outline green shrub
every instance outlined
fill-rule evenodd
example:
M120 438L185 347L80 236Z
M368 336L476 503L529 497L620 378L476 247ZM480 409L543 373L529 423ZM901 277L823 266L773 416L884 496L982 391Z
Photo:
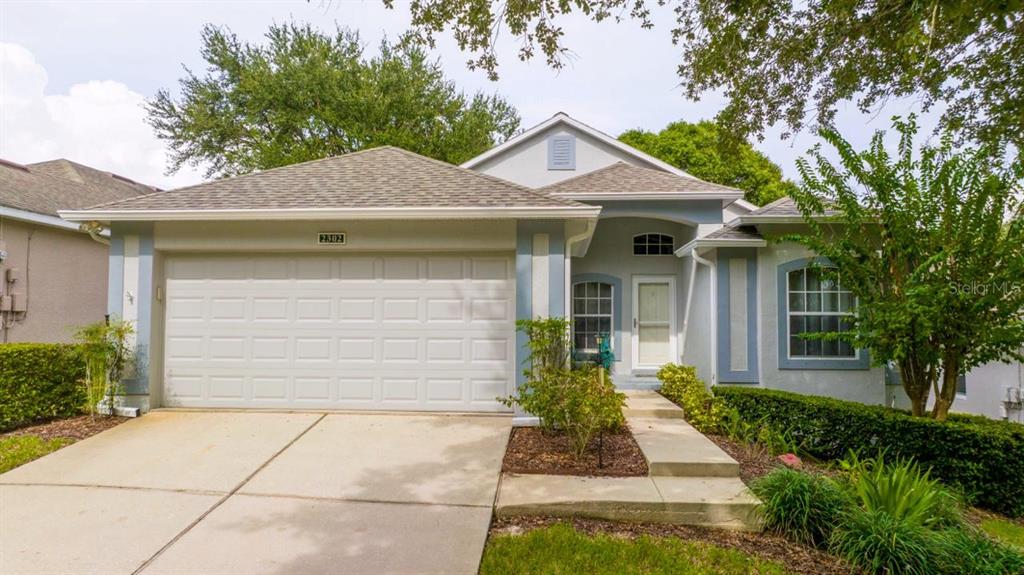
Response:
M851 467L850 480L851 489L861 507L868 512L884 512L895 520L917 524L930 528L961 526L961 517L957 498L917 465L908 459L888 463L880 456L874 459L864 460Z
M81 381L86 375L77 345L19 343L14 344L0 344L0 431L22 426L40 420L72 416L81 412L85 400Z
M937 532L932 536L933 558L933 572L942 575L1012 575L1024 573L1024 553L993 541L981 534L964 528L955 528Z
M752 491L763 501L760 510L765 528L784 535L798 542L814 545L822 545L827 541L838 518L843 515L852 504L851 498L833 481L827 477L786 468L779 468L758 479L751 485Z
M560 431L567 433L572 441L575 456L580 458L593 437L601 433L620 429L626 422L622 411L626 400L625 394L617 392L604 370L590 364L583 364L573 368L568 365L568 356L562 356L558 350L563 341L558 334L568 329L568 324L562 318L516 322L521 331L527 332L531 347L530 369L526 370L527 381L517 389L516 395L498 399L508 406L516 405L537 417L542 428L549 432ZM563 344L568 345L567 335Z
M721 433L729 412L726 405L708 390L704 382L697 377L695 367L675 364L667 364L658 371L657 376L661 383L660 393L668 399L682 408L687 421L695 428L703 433Z
M932 573L931 560L934 549L932 532L926 527L917 523L895 519L884 511L868 511L854 507L843 516L832 533L829 543L829 550L853 565L873 574L926 575Z
M871 406L829 398L747 387L717 386L714 394L740 413L743 420L788 430L799 445L814 457L825 460L839 460L850 451L869 453L885 452L888 456L913 460L937 479L960 493L976 505L1012 516L1024 515L1024 456L1024 425L994 421L980 423L974 418L956 417L944 422L910 416L906 413L881 406Z

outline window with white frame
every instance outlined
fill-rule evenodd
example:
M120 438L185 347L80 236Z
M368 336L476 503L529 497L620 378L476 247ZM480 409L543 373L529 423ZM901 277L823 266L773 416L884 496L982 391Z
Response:
M791 271L787 275L787 312L789 327L789 358L817 358L834 359L857 358L857 352L850 343L841 339L828 340L807 338L806 334L829 333L842 333L851 331L849 319L854 310L855 300L851 292L844 289L838 276L832 270L816 267L810 267Z
M599 349L598 338L611 338L611 331L613 323L613 305L614 289L611 284L599 282L581 282L573 285L573 336L574 346L577 351L588 353L597 353ZM613 343L613 339L609 339L609 348Z
M674 238L670 235L653 233L647 233L634 236L633 241L633 255L673 255Z

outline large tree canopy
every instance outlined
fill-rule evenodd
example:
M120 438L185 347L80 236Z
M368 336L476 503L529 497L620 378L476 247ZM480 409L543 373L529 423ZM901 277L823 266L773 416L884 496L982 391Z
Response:
M937 146L914 150L915 123L895 121L901 139L895 156L886 151L882 133L876 134L867 150L858 152L834 131L825 130L822 137L835 148L841 162L836 166L817 149L797 163L804 183L794 196L810 231L792 237L835 264L841 284L857 296L858 305L854 319L854 344L870 350L873 361L897 363L915 415L923 414L931 392L936 392L932 416L943 419L955 398L957 376L990 361L1024 361L1024 200L1021 187L1024 165L1018 160L1003 166L1001 150L954 149L947 137ZM825 222L818 220L828 207L839 214Z
M181 96L179 100L163 89L148 104L148 120L160 138L170 143L172 172L186 164L207 167L207 176L230 176L383 145L393 145L455 164L465 161L513 135L519 125L518 112L501 97L478 94L467 97L445 78L437 62L430 60L423 49L404 42L383 42L377 55L367 60L357 34L341 29L331 36L307 26L285 25L271 26L264 45L243 44L230 31L207 25L202 32L202 54L209 67L204 77L190 71L180 80Z
M681 121L670 124L660 132L654 133L636 129L625 132L619 137L621 141L645 152L704 180L741 189L745 191L745 199L758 205L764 205L789 194L795 189L795 184L783 178L781 169L766 156L744 141L738 144L723 141L718 126L709 120L696 123Z
M792 130L800 130L808 120L831 126L838 101L855 100L861 109L870 110L893 98L915 95L926 109L937 104L945 105L944 127L962 129L966 135L994 141L1005 138L1019 145L1024 137L1024 18L1020 0L738 0L727 2L712 0L531 0L516 2L416 0L410 4L413 24L419 40L432 44L435 36L450 27L459 46L475 55L470 64L497 76L496 36L504 30L521 39L520 59L532 58L538 49L552 67L561 67L568 49L560 21L577 11L596 21L632 18L645 28L656 25L650 8L664 3L673 8L670 35L682 51L678 71L687 96L696 100L707 90L723 91L730 101L717 119L737 136L760 135L766 127L782 121Z

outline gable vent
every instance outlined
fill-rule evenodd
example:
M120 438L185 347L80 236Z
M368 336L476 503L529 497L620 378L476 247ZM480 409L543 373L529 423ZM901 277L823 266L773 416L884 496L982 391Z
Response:
M568 134L552 135L548 140L548 170L575 170L575 136Z

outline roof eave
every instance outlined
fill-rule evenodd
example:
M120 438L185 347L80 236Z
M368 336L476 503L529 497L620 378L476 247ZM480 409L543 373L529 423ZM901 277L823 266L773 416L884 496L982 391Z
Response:
M767 240L754 238L746 239L714 239L698 238L691 241L679 248L673 253L678 257L686 257L690 255L694 249L709 249L723 247L766 247L768 244Z
M428 219L579 219L598 218L601 208L596 206L567 206L563 207L480 207L458 208L354 208L239 210L119 210L113 209L91 210L64 210L59 212L60 217L71 222L152 221L267 221L341 219L381 220L408 219L413 220Z
M743 192L701 191L691 191L689 192L646 192L624 193L581 193L577 192L559 193L551 193L552 196L565 199L592 201L599 200L707 200L711 199L731 202L743 197Z
M67 221L57 216L39 213L0 205L0 217L8 218L14 220L30 223L38 224L71 231L81 231L78 224Z

